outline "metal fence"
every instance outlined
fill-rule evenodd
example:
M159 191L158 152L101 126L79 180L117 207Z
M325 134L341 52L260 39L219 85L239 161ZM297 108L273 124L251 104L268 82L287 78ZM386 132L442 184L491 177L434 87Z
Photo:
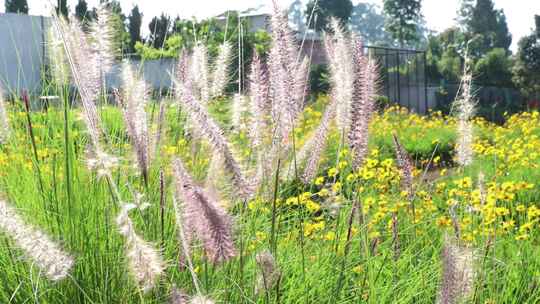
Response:
M426 71L426 52L417 50L400 49L370 46L365 46L365 51L370 55L376 58L380 66L381 80L381 95L385 96L392 102L396 102L412 111L419 113L425 113L433 106L428 98Z

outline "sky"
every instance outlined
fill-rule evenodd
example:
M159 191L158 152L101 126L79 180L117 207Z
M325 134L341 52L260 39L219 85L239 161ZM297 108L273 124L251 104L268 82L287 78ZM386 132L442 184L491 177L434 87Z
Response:
M217 15L228 9L245 9L263 4L270 4L272 0L120 0L124 12L128 13L134 5L138 5L144 15L143 26L143 33L147 32L147 25L151 18L164 12L172 16L180 15L181 17L188 18L193 16L199 19ZM513 42L512 49L516 49L517 42L522 37L529 34L534 25L534 14L540 15L540 0L493 0L497 9L502 8L506 15L509 28L513 36ZM437 31L441 31L455 24L456 13L459 5L459 0L422 0L422 12L430 29ZM56 4L56 0L28 0L31 15L47 15L50 10L48 6L51 1ZM364 2L369 2L382 5L382 0L371 0L363 1L353 0L353 3ZM68 0L68 5L72 12L78 1L74 0ZM280 5L288 6L293 0L277 0ZM89 7L96 6L99 0L87 0ZM4 0L0 0L0 12L4 12Z

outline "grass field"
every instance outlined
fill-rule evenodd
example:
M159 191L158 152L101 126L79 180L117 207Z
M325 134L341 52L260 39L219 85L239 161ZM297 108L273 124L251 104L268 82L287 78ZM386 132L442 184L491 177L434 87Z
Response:
M441 248L445 231L453 231L448 207L456 204L462 241L475 249L475 264L478 269L474 296L477 303L532 303L538 300L538 220L539 216L537 178L540 123L538 113L525 113L510 117L506 125L498 126L479 120L474 123L479 137L474 146L478 156L472 166L463 171L453 168L451 161L455 138L455 120L435 113L427 118L393 108L376 117L371 127L370 157L359 172L351 172L347 148L330 148L324 165L314 183L307 185L291 182L279 183L277 202L261 198L241 203L232 194L224 199L234 217L235 235L238 256L226 264L216 266L206 261L200 249L194 251L193 262L203 293L223 303L277 302L288 303L351 302L433 303L436 297L441 275ZM155 290L143 296L128 275L121 237L115 232L114 217L118 210L105 180L100 180L86 168L85 148L88 142L76 110L68 110L67 135L63 108L30 113L37 151L33 153L26 112L19 104L10 108L9 115L14 133L10 142L2 147L0 155L0 182L5 196L30 223L43 229L75 257L76 261L68 279L52 284L15 249L9 238L3 237L0 258L2 269L0 297L4 303L134 303L161 303L168 299L172 284L189 291L194 287L189 272L178 268L179 245L176 236L171 196L170 161L177 154L186 160L197 179L204 181L210 160L208 145L184 139L182 125L186 117L174 107L167 107L167 123L165 140L150 171L149 183L146 187L129 157L122 159L112 174L123 196L132 200L135 192L143 194L150 207L133 215L133 219L144 238L159 246L167 263L165 274ZM415 157L417 193L414 219L399 185L400 176L392 150L390 130L395 130L408 152ZM272 248L282 276L278 287L267 294L254 295L259 270L255 262L255 254ZM105 107L101 113L110 141L109 146L116 155L130 155L130 146L117 108ZM299 142L310 133L319 118L326 99L322 98L317 104L306 109L298 133ZM228 126L226 101L215 105L212 109L221 125ZM352 202L362 202L362 220L349 225ZM486 201L482 206L478 172L483 172ZM246 133L241 132L230 139L238 143L238 154L247 155L240 144ZM339 147L339 135L334 133L330 147ZM392 214L397 214L397 235L392 229ZM160 189L160 171L164 171L165 187ZM165 204L160 208L160 192L164 195ZM423 170L432 159L425 177Z

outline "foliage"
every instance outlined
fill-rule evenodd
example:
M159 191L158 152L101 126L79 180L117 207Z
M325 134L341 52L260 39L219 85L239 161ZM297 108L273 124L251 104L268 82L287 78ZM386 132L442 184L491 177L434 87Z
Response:
M75 15L79 21L81 21L86 28L87 26L92 19L92 15L89 11L87 2L84 0L79 0L75 8Z
M135 44L142 41L141 31L142 21L143 16L139 10L139 8L136 4L132 9L130 14L128 17L128 30L130 37L130 41L129 50L131 53L135 52Z
M464 1L464 6L461 11L461 21L468 40L474 42L469 49L470 54L476 59L480 58L494 48L501 48L508 52L512 39L511 35L509 32L504 11L495 9L492 0L477 0L475 5L470 1Z
M377 46L378 45L393 45L393 38L384 30L385 20L385 16L381 14L377 11L377 5L370 3L366 3L360 2L354 6L350 20L350 28L359 35L366 44Z
M56 8L55 8L58 15L61 15L67 18L69 13L68 10L67 4L67 0L57 0L57 4Z
M516 58L516 62L513 71L513 80L516 85L522 92L526 96L530 98L536 99L540 98L540 39L534 33L521 39L519 43L519 49Z
M346 25L349 21L353 7L351 0L316 0L318 1L311 0L307 5L305 13L306 16L310 16L314 11L314 21L307 26L318 31L326 30L328 27L330 18L333 17L337 18L342 24ZM315 4L317 5L315 8Z
M229 16L229 20L227 28L227 32L225 32L225 26L216 22L213 18L199 22L188 20L176 20L174 25L168 34L169 36L166 40L163 47L157 48L141 43L136 43L135 48L138 54L145 59L174 58L178 56L181 50L186 49L191 49L197 41L203 41L208 47L211 55L216 55L219 46L225 39L236 44L239 38L238 33L238 20L236 13L232 12ZM243 35L244 57L249 59L254 49L261 54L265 54L269 47L270 43L270 37L266 31L260 30L255 32L245 31L248 25L244 23L243 26L244 30Z
M408 43L419 41L418 30L418 24L421 18L421 0L384 0L384 11L388 17L386 20L386 30L390 32L394 39L398 41L400 46L403 47Z
M330 85L327 65L320 65L312 65L310 73L310 92L313 94L327 93L329 91Z
M474 67L475 81L484 85L504 87L508 88L513 86L511 70L513 63L505 50L501 48L495 48L487 53L485 56L477 61Z
M28 9L29 11L27 0L5 0L5 12L8 13L13 13L28 14Z
M105 6L111 13L110 21L111 35L112 35L111 40L113 45L113 49L116 50L115 57L119 59L123 57L124 54L128 53L130 42L130 36L127 31L125 22L127 17L123 14L121 4L116 0L100 0L100 4ZM87 21L94 20L97 18L96 8L94 8L91 13L87 14L91 16Z
M464 47L465 38L460 29L456 27L452 27L437 35L433 35L428 38L427 59L428 70L427 70L429 79L436 81L444 79L445 81L454 82L458 82L461 73L462 59L461 55Z
M160 17L154 17L151 21L148 26L150 31L149 40L151 45L156 49L163 48L169 32L171 26L171 22L170 17L162 13Z

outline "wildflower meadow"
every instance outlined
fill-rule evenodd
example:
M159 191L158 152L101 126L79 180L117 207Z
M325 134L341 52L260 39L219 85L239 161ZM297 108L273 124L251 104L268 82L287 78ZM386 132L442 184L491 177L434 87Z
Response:
M171 76L175 85L169 94L158 101L153 97L139 70L128 62L122 63L121 85L108 93L103 78L116 59L111 54L108 25L109 11L102 7L95 22L85 26L76 21L53 16L52 33L55 64L51 68L59 101L45 110L33 110L27 93L16 94L0 102L0 303L460 303L536 303L540 301L540 184L540 113L535 111L507 115L500 125L475 116L474 78L466 59L460 89L449 115L432 110L423 116L395 105L377 103L380 86L379 62L363 50L362 41L333 21L323 40L329 63L330 94L313 95L308 91L310 59L303 56L285 17L276 6L271 21L271 43L268 55L253 54L244 86L232 94L228 88L235 74L231 59L235 54L234 42L224 42L213 57L203 42L181 52Z

